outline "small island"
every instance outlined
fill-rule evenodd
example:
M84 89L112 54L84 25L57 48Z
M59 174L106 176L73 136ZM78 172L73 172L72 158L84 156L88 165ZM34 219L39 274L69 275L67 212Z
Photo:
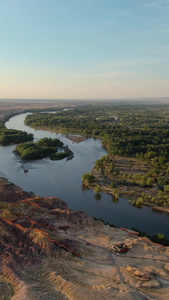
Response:
M16 144L24 142L31 141L33 140L33 134L29 134L26 132L18 130L11 129L7 129L2 121L1 123L0 121L0 145L6 146L12 144Z
M14 150L14 152L20 154L22 159L25 160L41 159L45 157L50 157L51 160L59 160L70 156L73 158L72 152L69 148L64 146L63 142L56 138L54 139L45 137L41 139L36 142L22 143L16 146ZM62 152L58 152L58 150L64 151Z

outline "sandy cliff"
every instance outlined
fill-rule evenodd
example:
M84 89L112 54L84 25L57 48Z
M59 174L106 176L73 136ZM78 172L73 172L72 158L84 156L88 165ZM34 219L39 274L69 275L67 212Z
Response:
M47 198L35 197L0 178L0 299L25 300L50 300L61 299L65 300L84 299L160 299L169 299L169 249L141 239L135 234L120 229L112 228L92 219L89 215L80 211L72 211L65 202L57 198ZM115 252L113 246L118 242L125 242L130 249L127 253L121 254Z

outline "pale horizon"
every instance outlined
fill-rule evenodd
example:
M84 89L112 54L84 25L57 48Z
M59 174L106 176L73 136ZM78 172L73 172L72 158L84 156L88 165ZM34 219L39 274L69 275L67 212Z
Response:
M0 16L1 24L0 37L1 41L0 54L0 99L15 99L92 100L135 99L156 98L169 98L169 0L144 0L140 1L130 0L67 0L63 1L59 0L28 0L0 0Z

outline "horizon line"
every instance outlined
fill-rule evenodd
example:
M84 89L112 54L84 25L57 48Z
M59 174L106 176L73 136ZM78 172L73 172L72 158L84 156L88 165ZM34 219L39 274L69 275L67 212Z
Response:
M111 101L128 100L157 100L162 99L169 100L169 96L164 96L160 97L141 97L117 98L78 98L80 99L76 98L0 98L0 101L4 101L9 100L7 101L16 100L30 100L34 101L38 100L47 101L45 100L52 101Z

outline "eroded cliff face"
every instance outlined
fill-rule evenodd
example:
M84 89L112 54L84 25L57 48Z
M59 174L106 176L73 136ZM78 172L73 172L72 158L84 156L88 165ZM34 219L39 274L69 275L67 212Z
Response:
M141 239L133 232L112 228L92 219L89 215L84 212L71 210L64 201L57 198L46 198L36 197L5 181L0 178L0 299L25 300L34 300L39 299L43 300L68 299L72 300L77 299L124 299L169 299L169 249L158 245L153 245L150 241ZM130 248L127 253L119 254L114 251L114 244L124 242Z

